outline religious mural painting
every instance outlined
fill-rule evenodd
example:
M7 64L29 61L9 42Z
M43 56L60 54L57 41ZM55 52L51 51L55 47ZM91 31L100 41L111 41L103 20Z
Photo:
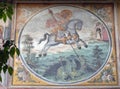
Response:
M38 85L36 86L53 85L53 86L60 85L74 85L78 86L85 85L117 85L118 82L117 77L117 69L116 65L117 65L115 57L116 55L115 37L114 18L113 10L114 4L80 4L70 5L72 4L65 5L59 4L61 5L49 4L51 5L33 4L18 4L16 9L16 22L17 22L15 26L17 34L16 37L17 38L16 43L17 43L21 53L20 58L14 59L14 65L15 71L13 77L13 85L23 85L27 86L31 85L33 86Z

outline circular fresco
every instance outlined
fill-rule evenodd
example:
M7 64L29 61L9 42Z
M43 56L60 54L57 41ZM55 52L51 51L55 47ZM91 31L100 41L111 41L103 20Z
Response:
M41 11L28 20L24 27L21 31L19 37L19 48L21 52L21 58L24 64L28 70L36 76L43 80L50 83L63 84L72 84L81 82L86 81L97 74L105 65L110 55L111 51L111 35L108 28L107 27L103 21L96 15L88 10L81 8L73 6L52 6L54 7L47 8Z

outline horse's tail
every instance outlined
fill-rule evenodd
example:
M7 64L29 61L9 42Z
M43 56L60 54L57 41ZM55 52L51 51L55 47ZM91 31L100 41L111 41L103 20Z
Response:
M46 33L44 34L44 38L40 39L39 43L38 44L42 43L41 42L46 40L47 36L50 36L50 34Z

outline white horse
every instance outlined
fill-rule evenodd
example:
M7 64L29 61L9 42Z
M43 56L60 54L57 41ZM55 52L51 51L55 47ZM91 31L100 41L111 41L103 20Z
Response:
M81 30L82 28L83 22L79 19L74 19L72 20L71 20L67 23L65 27L65 31L61 32L58 32L57 37L60 38L67 37L69 34L71 37L71 38L67 40L66 41L65 45L67 45L76 44L79 49L81 49L81 47L79 43L80 41L85 45L83 46L87 47L87 45L83 40L79 38L79 35L76 30ZM63 44L62 42L58 41L55 40L55 34L50 33L52 34L46 33L44 34L44 38L40 39L39 43L38 44L42 43L41 42L46 40L47 41L45 45L43 47L40 54L39 55L39 56L43 56L41 55L46 56L47 52L47 50L51 47L56 45ZM76 36L75 38L73 37Z

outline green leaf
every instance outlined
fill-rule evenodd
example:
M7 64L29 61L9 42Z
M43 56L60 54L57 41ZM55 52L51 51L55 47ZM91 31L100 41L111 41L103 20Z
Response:
M10 50L10 55L13 59L15 52L15 47L12 47Z
M4 18L3 17L3 12L0 12L0 19Z
M6 13L9 19L12 20L13 10L12 6L8 6L7 10L6 8Z
M4 64L0 62L0 66L2 66ZM1 58L0 60L1 62ZM0 71L1 71L1 70L0 69Z
M4 12L3 14L3 21L6 22L7 18L6 14Z
M0 8L0 19L4 18L3 17L3 12L4 14L3 9Z
M10 44L11 44L10 40L8 40L4 43L3 47L9 47L10 49Z
M2 82L2 78L0 74L0 82Z
M2 70L2 66L0 66L0 74Z
M6 64L9 58L9 52L4 50L3 57L2 59L4 64Z
M16 48L16 52L19 57L20 53L20 52L18 48Z
M13 73L13 68L9 66L8 68L8 72L11 76Z
M4 49L5 52L8 52L9 48L9 46L5 46Z
M14 12L13 11L13 6L11 5L9 5L7 10L6 11L10 13L12 16Z
M8 68L8 66L6 64L3 68L3 71L5 74Z
M8 12L6 12L7 15L10 20L12 20L12 14L11 14Z

